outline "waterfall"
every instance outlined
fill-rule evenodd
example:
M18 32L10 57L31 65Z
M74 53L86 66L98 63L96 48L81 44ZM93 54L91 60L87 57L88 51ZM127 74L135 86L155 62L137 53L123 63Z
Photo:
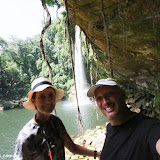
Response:
M87 83L86 79L84 66L82 54L81 43L81 39L80 30L79 26L75 26L75 77L77 90L78 102L80 104L84 104L89 103L89 99L87 97Z

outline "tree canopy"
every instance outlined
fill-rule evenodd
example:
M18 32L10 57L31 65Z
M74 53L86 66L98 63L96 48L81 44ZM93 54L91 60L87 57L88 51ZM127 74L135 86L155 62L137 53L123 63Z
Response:
M31 82L37 77L43 76L48 77L49 72L47 66L45 62L41 56L39 45L39 37L38 35L32 38L28 38L25 40L14 38L8 42L4 41L1 37L0 43L1 49L2 47L2 52L0 56L0 73L1 71L0 77L1 81L0 86L0 99L4 100L5 99L19 99L27 95L28 90L29 92ZM64 16L60 19L54 20L52 24L45 34L44 41L44 46L47 58L48 58L49 62L53 69L53 83L54 85L63 89L66 91L66 98L70 92L70 88L73 84L72 75L72 70L71 68L69 47L67 40L64 44L64 34L65 30L64 23Z
M122 86L127 92L131 99L135 97L134 108L139 108L148 110L152 110L159 114L160 96L160 29L159 25L160 19L159 13L160 9L160 1L158 0L153 1L147 0L138 1L138 0L125 1L113 0L115 1L105 0L89 1L83 0L79 1L75 0L63 1L63 4L58 0L46 0L45 2L50 6L58 5L58 8L64 4L67 12L63 12L63 17L59 19L54 20L44 36L44 46L47 58L52 68L53 82L56 86L65 90L67 97L73 84L72 65L70 57L70 50L68 38L65 29L65 22L68 22L68 27L73 44L75 35L74 26L79 25L83 32L82 37L82 47L86 69L88 83L93 83L101 78L114 77ZM19 94L18 98L19 98L27 94L31 82L35 77L44 76L48 77L48 67L40 55L39 42L39 35L32 38L29 38L24 41L13 37L12 42L7 42L0 37L0 91L4 97L9 97L17 91ZM131 104L131 100L127 102Z

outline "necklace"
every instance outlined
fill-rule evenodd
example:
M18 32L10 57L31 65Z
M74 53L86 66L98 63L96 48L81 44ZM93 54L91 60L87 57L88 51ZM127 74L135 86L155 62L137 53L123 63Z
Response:
M35 119L35 123L36 121L40 127L40 128L42 132L41 132L43 137L46 142L48 149L50 160L53 160L52 156L53 157L51 148L56 147L54 146L56 145L52 145L52 147L51 146L47 139L45 130L44 129L44 128L37 117L37 114L35 114L34 121ZM50 116L49 120L50 122L50 118L51 118Z

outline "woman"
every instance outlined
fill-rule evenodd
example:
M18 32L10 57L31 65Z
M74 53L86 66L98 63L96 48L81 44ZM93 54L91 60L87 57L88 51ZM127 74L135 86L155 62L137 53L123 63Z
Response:
M64 91L53 86L50 81L46 78L41 77L34 80L31 86L31 90L28 94L28 101L23 103L24 107L30 110L36 110L36 116L28 122L19 133L16 144L14 155L14 160L65 160L64 146L73 153L88 156L94 156L95 158L100 156L100 152L95 151L87 149L81 146L74 143L68 134L62 122L58 117L51 114L54 109L57 102L61 100L64 95Z

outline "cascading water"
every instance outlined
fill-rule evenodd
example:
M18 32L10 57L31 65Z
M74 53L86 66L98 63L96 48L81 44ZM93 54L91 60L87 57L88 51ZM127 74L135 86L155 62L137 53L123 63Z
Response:
M81 42L80 30L79 26L75 26L75 78L76 82L77 94L79 104L85 104L89 103L89 99L87 97L87 83L85 73L83 61L82 55Z

